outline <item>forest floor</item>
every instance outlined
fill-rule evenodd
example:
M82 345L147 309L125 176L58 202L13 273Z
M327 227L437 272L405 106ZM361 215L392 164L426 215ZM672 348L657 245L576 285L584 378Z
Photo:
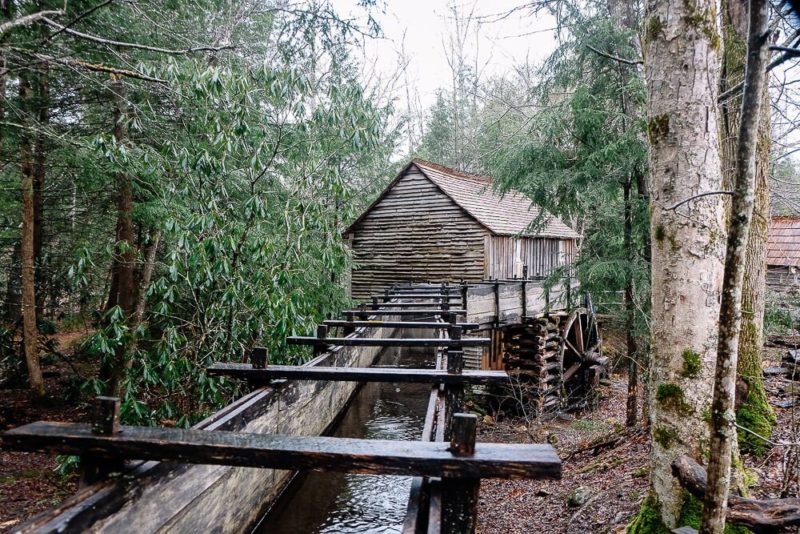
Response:
M0 532L8 531L28 518L57 505L77 490L78 474L60 475L56 470L59 464L57 457L51 454L10 452L0 449ZM32 402L27 389L15 387L0 388L0 432L24 424L40 420L69 421L87 421L89 404L77 390L82 377L92 376L97 371L85 362L70 362L65 358L45 357L42 364L47 397L40 402ZM57 335L57 349L69 355L88 332L71 332Z
M632 429L624 428L627 381L625 374L615 374L601 387L599 403L595 409L576 414L565 414L546 422L529 421L520 417L495 420L492 416L486 416L479 426L479 441L552 443L564 462L562 479L555 481L483 481L481 488L479 515L479 533L621 533L637 511L648 489L649 434L644 423ZM54 455L17 453L0 450L0 532L7 531L34 515L59 503L77 489L77 475L63 476L56 473L57 459ZM57 360L44 367L49 398L40 403L31 403L25 389L0 389L0 431L35 420L86 421L88 416L88 403L74 392L76 375L91 376L92 370L76 368L64 360ZM773 441L797 441L800 424L800 406L788 406L798 397L800 386L778 375L766 380L769 397L779 419ZM752 491L754 497L778 497L785 488L786 447L772 446L762 458L745 456L745 464L759 481ZM786 348L767 348L765 366L777 366ZM610 334L606 339L607 346L613 344ZM789 491L796 496L797 485Z
M624 533L648 492L650 438L648 429L641 423L634 428L625 428L627 377L615 373L600 392L601 398L596 409L572 416L563 415L547 422L530 422L520 418L495 421L485 417L479 428L479 441L513 442L518 443L548 442L554 445L563 462L562 479L553 481L520 480L512 481L488 480L481 483L478 532L487 534L504 533ZM778 419L772 442L798 442L800 425L800 405L788 406L795 400L800 401L800 383L793 383L781 375L766 378L768 396ZM779 498L792 476L787 476L787 447L771 446L763 457L743 456L745 466L757 482L750 490L753 498ZM765 366L777 366L787 349L765 348ZM798 496L796 469L793 483L785 496Z

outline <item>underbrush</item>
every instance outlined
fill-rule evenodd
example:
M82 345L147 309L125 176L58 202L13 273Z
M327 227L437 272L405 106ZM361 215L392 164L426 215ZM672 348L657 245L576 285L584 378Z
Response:
M785 294L768 291L766 302L764 321L765 334L770 335L795 335L800 328L800 295L794 294Z

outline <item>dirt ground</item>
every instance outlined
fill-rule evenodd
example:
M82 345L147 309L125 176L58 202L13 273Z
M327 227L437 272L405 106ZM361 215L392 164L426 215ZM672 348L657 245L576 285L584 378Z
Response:
M60 503L77 490L77 475L62 476L55 472L58 462L56 456L47 454L10 452L0 449L0 532L5 532L29 518ZM0 432L20 425L39 420L87 421L87 405L69 392L71 378L75 376L75 370L64 361L43 366L48 397L39 403L31 403L27 389L0 389Z

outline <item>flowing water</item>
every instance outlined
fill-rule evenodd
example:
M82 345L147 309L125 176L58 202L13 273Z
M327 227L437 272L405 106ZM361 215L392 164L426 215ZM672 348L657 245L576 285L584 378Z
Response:
M297 477L277 504L264 519L255 532L261 534L341 533L381 533L400 532L405 515L411 481L410 477L311 472ZM401 440L420 440L431 385L400 383L366 383L358 392L332 435L342 437ZM403 367L434 367L434 351L426 349L388 348L381 353L376 364Z

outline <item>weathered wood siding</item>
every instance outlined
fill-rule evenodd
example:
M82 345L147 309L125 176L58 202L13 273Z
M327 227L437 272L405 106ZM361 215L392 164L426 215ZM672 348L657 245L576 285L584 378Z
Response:
M531 280L523 282L507 282L476 284L470 286L467 292L466 322L479 323L481 330L495 326L495 319L502 325L521 324L523 316L533 317L550 311L569 308L566 301L567 292L564 284L559 284L545 291L543 280ZM573 305L578 297L578 288L576 279L572 279L572 284L570 295ZM525 291L524 297L522 289L524 285ZM526 307L523 313L523 301Z
M468 215L421 173L412 167L399 180L380 202L376 204L356 228L350 240L355 264L351 279L351 294L353 298L362 299L379 292L396 282L429 281L434 282L481 281L484 276L484 241L489 232Z
M83 532L122 533L163 532L195 534L202 532L231 533L250 532L255 523L291 476L291 471L211 465L185 465L145 462L133 470L129 477L88 487L59 507L40 516L25 527L23 532ZM292 435L319 435L332 423L355 390L357 384L352 382L282 381L271 387L259 388L199 424L195 428ZM377 347L336 347L311 361L308 365L337 366L370 366L381 349ZM391 337L395 330L383 328L360 328L352 336Z
M534 277L545 277L551 274L556 268L570 264L574 261L575 249L575 241L571 239L533 238L516 238L508 236L487 235L485 243L485 279L502 279L521 278L523 273L523 265L528 267L528 275Z
M766 282L768 288L774 291L785 293L800 293L800 269L794 267L774 265L767 265Z

